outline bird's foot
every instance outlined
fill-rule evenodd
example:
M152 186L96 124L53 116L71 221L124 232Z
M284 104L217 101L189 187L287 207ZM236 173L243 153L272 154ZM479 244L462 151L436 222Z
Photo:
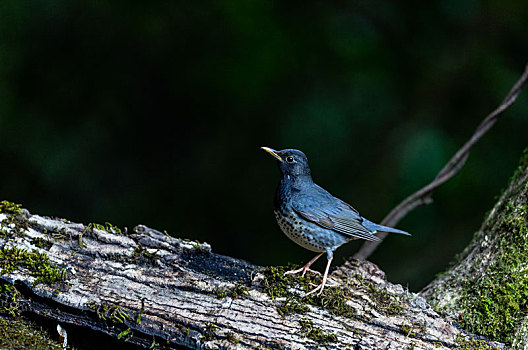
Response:
M307 271L308 272L315 274L319 274L320 276L320 272L315 271L310 269L310 266L325 252L322 252L318 254L313 258L305 265L302 268L285 272L284 275L291 274L296 274L302 272L301 278L302 276L303 278Z
M327 280L325 284L325 287L339 287L340 285L339 283L331 280ZM314 287L317 286L321 286L313 283L309 283L309 285Z
M321 273L317 271L313 270L312 270L308 267L303 267L295 270L291 270L284 273L284 275L295 274L297 274L302 272L301 277L305 277L303 276L307 273L306 272L312 273L317 275L321 275Z
M328 280L318 285L311 283L308 284L311 286L315 286L317 287L304 295L304 297L308 296L318 291L320 291L316 294L319 296L322 294L324 287L338 287L339 285L339 283L331 281L332 280Z
M318 296L320 296L322 293L325 286L325 285L326 284L322 283L315 288L309 292L308 292L303 296L306 297L314 293L318 292L317 295Z

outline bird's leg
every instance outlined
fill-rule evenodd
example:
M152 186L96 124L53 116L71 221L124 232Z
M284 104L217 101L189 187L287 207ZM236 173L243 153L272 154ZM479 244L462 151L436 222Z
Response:
M302 272L301 278L302 276L303 278L306 272L310 272L316 274L320 274L320 272L316 271L310 269L310 266L325 252L321 252L313 258L303 267L299 269L288 271L284 273L284 275L291 274L296 274Z
M314 289L306 294L305 293L305 297L309 295L318 291L317 295L321 295L325 286L327 279L328 274L330 265L331 265L331 261L333 260L333 256L329 256L327 264L323 277L322 283Z

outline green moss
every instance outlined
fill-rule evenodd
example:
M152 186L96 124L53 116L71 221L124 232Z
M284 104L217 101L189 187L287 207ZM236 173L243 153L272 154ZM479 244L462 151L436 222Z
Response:
M347 304L350 296L347 290L341 287L328 287L324 289L322 295L318 295L312 294L306 297L300 297L296 294L291 292L291 289L300 289L306 293L314 288L313 285L321 283L321 277L310 274L304 277L288 275L284 275L285 272L296 267L288 266L266 267L263 272L264 276L263 287L264 291L272 298L286 297L285 302L281 304L278 309L279 314L283 316L294 313L304 313L308 311L307 305L311 305L324 308L334 315L348 317L353 317L356 315L354 309Z
M236 337L232 332L230 332L226 334L226 337L228 341L234 344L238 344L239 342L239 341Z
M188 337L190 335L190 331L189 328L185 327L182 327L181 330L184 335L184 336Z
M497 237L491 244L496 251L496 258L479 279L467 282L460 300L463 311L460 317L460 322L464 329L483 335L491 339L511 344L515 328L528 310L528 277L526 273L525 266L528 255L528 216L526 204L516 206L511 203L506 203L501 210L502 220L496 233Z
M130 328L125 329L125 330L118 334L117 339L122 339L126 342L133 336L133 332L131 328Z
M202 337L202 341L206 342L209 341L216 339L217 337L215 331L216 333L216 326L212 323L208 322L210 323L207 323L203 334Z
M400 324L401 332L407 337L415 337L420 334L425 334L426 330L426 326L425 322L408 322Z
M404 307L403 307L398 299L393 295L389 293L386 289L378 287L374 284L369 282L365 282L364 284L367 288L367 290L375 303L375 309L380 312L384 313L388 315L401 315L405 313Z
M35 277L34 285L37 285L41 283L50 284L63 281L66 279L66 270L54 267L50 262L48 256L45 254L34 251L30 252L26 250L15 247L9 248L3 247L5 248L0 249L0 275L12 272L15 270L20 268L29 270L31 276Z
M132 258L139 261L148 263L152 265L155 265L158 258L157 255L157 251L151 252L150 252L145 248L138 242L137 241L137 246L132 254Z
M248 287L240 283L236 283L234 287L231 291L231 292L230 296L235 299L238 298L249 295Z
M8 217L1 222L5 229L0 230L0 237L7 238L21 235L23 231L28 229L29 225L27 220L28 219L24 217L22 207L21 205L6 201L0 201L0 213L6 214ZM7 228L8 225L14 225L14 228Z
M97 304L93 301L87 302L87 307L96 312L99 319L113 323L118 324L123 324L125 321L130 319L130 315L126 312L123 309L119 303L114 304L108 303Z
M474 262L475 278L465 281L462 286L462 292L456 306L461 310L459 318L460 323L465 330L485 336L490 339L508 344L513 342L516 328L528 311L528 276L526 272L526 262L528 258L528 184L522 180L528 170L528 147L524 152L518 168L512 177L509 188L503 194L496 209L491 212L488 226L483 228L478 234L470 248L475 248L475 243L490 251L493 258L487 265L482 274L482 262L478 260ZM483 238L483 232L488 232L489 237ZM470 249L466 249L463 257L467 255Z
M298 288L307 291L311 288L310 284L314 284L318 282L312 274L308 274L303 277L296 275L290 275L292 274L285 275L286 272L299 267L294 265L290 265L288 266L270 266L265 268L262 272L264 276L263 287L264 292L268 294L272 298L278 298L285 297L291 294L290 291L293 288Z
M160 344L156 342L155 338L153 335L153 340L149 348L152 349L154 349L160 345Z
M141 307L136 318L136 324L139 326L141 323L141 319L143 314L145 310L145 301L148 298L144 297L142 298L141 299Z
M324 308L332 314L338 316L349 317L349 318L357 316L354 309L348 305L347 301L351 299L350 295L347 289L340 286L335 287L328 287L324 289L322 295L318 296L313 294L308 297L303 298L304 301L312 305Z
M46 230L44 233L51 235L51 238L59 240L67 240L71 239L71 237L68 233L66 227L61 227L60 229L57 227L56 226L53 230L49 231ZM85 231L83 231L81 235L84 234ZM82 242L82 236L80 239L81 239Z
M528 167L528 147L523 150L523 154L520 159L518 168L517 168L513 178L514 179L525 169Z
M40 237L36 237L31 240L31 242L32 244L39 248L49 250L53 244L53 243L46 239Z
M308 312L310 310L308 306L297 298L293 297L288 297L278 308L278 313L283 317L284 317L291 314L304 314Z
M63 349L61 344L59 344L51 339L47 333L24 318L19 317L15 318L9 317L4 317L0 316L0 334L2 335L0 338L0 349L6 349L21 350L25 349L44 350Z
M240 283L236 283L233 287L229 288L227 288L221 287L215 290L215 293L216 297L221 299L223 298L230 297L234 299L249 295L248 287L245 285Z
M302 336L310 339L314 341L319 344L326 344L332 342L336 342L338 337L334 334L329 334L324 332L320 329L316 328L311 320L305 319L300 319L299 323L301 327L300 334Z
M405 334L406 337L413 336L414 338L415 334L413 332L413 328L411 324L403 323L400 326L402 333Z
M0 213L7 214L16 215L20 215L22 212L22 205L13 203L5 200L1 201L0 202Z
M228 294L227 295L227 290L224 288L219 288L215 290L215 294L217 298L222 299L222 298L226 298Z
M484 340L475 339L471 339L470 337L462 335L463 334L458 334L455 340L456 345L457 343L457 348L455 349L464 350L492 350L499 349L498 347L494 347Z
M12 236L12 234L7 230L3 230L5 229L0 228L0 239L8 240L7 239Z
M181 238L180 240L184 242L190 243L194 248L198 248L198 247L203 244L198 240L192 240L188 238ZM171 236L167 233L166 234L167 236Z
M87 225L84 231L85 232L89 230L95 229L105 231L111 233L117 234L121 234L122 230L118 227L108 222L105 222L105 225L103 225L95 223L91 223Z
M5 284L0 282L0 314L8 314L14 317L17 315L19 308L18 297L19 299L20 293L13 285L5 283Z
M78 237L78 243L81 248L87 248L88 245L84 242L83 237L83 236L85 232L86 231L84 231L80 233Z
M289 289L296 287L303 287L299 285L303 285L307 278L289 275L284 275L284 273L292 269L296 268L296 266L269 266L262 271L264 276L263 287L265 293L269 295L272 299L277 298L285 297L290 294Z

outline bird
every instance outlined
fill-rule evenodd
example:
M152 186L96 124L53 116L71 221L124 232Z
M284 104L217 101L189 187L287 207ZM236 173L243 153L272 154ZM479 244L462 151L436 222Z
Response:
M374 233L381 232L397 233L411 236L408 232L374 223L361 216L357 210L349 204L331 194L313 181L307 157L302 151L295 149L274 150L268 147L260 147L276 159L280 172L280 181L275 193L274 206L274 213L279 226L285 235L299 245L318 254L301 268L285 272L285 275L302 273L303 278L306 272L321 274L317 271L311 270L310 266L326 252L327 262L321 284L311 291L304 295L307 296L317 292L321 295L326 284L329 270L333 257L334 251L342 245L354 239L363 239L369 241L380 240Z

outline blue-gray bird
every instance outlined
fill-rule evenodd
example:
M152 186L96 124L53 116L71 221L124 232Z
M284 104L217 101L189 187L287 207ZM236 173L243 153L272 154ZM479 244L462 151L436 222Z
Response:
M274 212L278 223L283 232L292 240L301 246L318 254L303 267L299 269L286 272L286 274L302 273L303 277L306 272L319 273L309 268L322 254L327 253L327 263L321 284L305 295L308 295L319 291L318 296L322 293L326 283L330 265L333 258L333 252L342 245L353 239L379 240L374 234L379 231L399 233L409 236L408 232L376 224L362 217L357 210L345 202L333 196L327 191L313 182L307 158L303 152L295 149L274 150L268 147L260 147L271 155L277 160L281 175L280 182L275 195Z

